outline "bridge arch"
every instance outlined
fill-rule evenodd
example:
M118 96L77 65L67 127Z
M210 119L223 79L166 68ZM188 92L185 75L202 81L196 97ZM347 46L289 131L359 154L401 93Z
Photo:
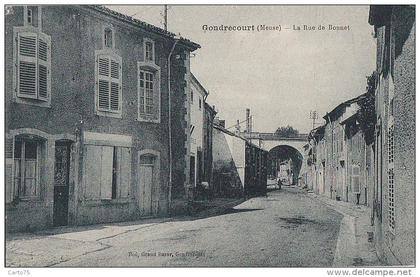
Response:
M259 146L270 153L270 152L274 153L274 151L281 151L273 149L289 149L289 153L293 153L295 166L296 166L294 174L294 182L296 185L298 180L300 172L304 172L303 168L307 165L303 161L305 154L304 146L308 143L307 139L308 135L306 134L300 134L294 137L283 137L278 135L274 133L268 133L254 132L250 133L244 132L242 134L245 138L249 139L252 143ZM271 158L274 158L273 154Z
M279 177L286 178L284 177L290 178L291 184L298 184L298 179L302 168L304 157L299 150L292 146L286 144L282 144L274 147L268 152L268 171L271 176Z

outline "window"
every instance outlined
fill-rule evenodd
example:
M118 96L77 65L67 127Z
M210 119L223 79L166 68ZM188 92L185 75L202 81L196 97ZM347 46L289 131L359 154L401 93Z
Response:
M202 108L202 101L200 97L199 99L199 110L203 109Z
M96 61L97 65L96 74L96 107L99 115L107 115L114 114L121 118L122 102L122 85L121 58L115 55L97 54Z
M154 43L153 41L149 39L145 39L144 44L144 61L147 62L154 62Z
M111 28L105 28L104 31L104 47L107 48L113 48L113 32Z
M138 120L151 122L158 123L160 122L160 69L157 65L144 63L145 62L139 62L138 65Z
M24 11L23 18L23 25L26 27L33 27L37 28L41 27L41 19L42 7L37 5L32 5L30 6L23 6L23 13Z
M27 10L27 23L30 25L34 24L33 23L33 15L32 10L33 9L29 8Z
M194 93L192 89L190 93L190 99L192 105L194 101Z
M352 168L351 183L353 191L353 193L360 194L360 166L358 165L353 165Z
M51 63L51 55L50 48L51 46L50 37L40 32L17 32L15 37L16 47L16 79L15 88L17 97L27 99L34 99L39 101L48 102L50 99L50 83L51 75L50 71Z
M140 94L139 96L140 98L139 113L148 115L153 114L153 107L154 105L153 101L154 89L154 73L143 70L140 70Z
M131 149L127 147L87 145L85 145L84 180L84 198L90 200L97 200L102 199L107 200L114 199L127 198L129 194L131 170Z
M14 187L14 193L13 191L14 198L18 198L22 199L35 197L39 195L39 163L40 147L39 142L35 140L24 139L16 139L14 146Z

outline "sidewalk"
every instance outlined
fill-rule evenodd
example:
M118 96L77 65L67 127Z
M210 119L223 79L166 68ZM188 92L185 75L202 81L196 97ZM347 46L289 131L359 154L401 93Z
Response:
M6 267L46 267L53 266L65 261L94 252L103 250L112 247L106 243L107 239L115 237L159 224L163 224L178 221L189 221L212 216L219 214L243 202L243 199L235 199L217 198L210 201L200 201L200 209L191 216L183 216L168 218L152 218L135 221L114 223L108 223L84 226L69 226L53 228L32 233L14 233L6 234Z
M357 205L342 201L336 201L324 196L317 195L312 192L308 192L306 195L311 198L322 203L332 209L342 214L343 218L340 228L333 265L335 267L356 267L379 266L385 266L379 260L376 253L374 242L368 242L368 232L373 232L374 230L370 222L370 208L362 205Z

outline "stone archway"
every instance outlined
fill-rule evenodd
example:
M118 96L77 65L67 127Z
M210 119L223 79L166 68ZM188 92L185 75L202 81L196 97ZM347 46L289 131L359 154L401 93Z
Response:
M269 175L273 175L277 177L279 171L285 164L285 167L290 167L290 173L292 177L292 184L297 185L300 172L302 168L303 160L303 156L299 150L289 145L278 145L269 150L268 159L268 165Z

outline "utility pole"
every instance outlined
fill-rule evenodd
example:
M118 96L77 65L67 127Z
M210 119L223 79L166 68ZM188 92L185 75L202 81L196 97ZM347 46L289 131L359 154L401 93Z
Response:
M164 30L167 31L167 22L168 24L167 20L167 17L168 5L164 5Z
M315 127L315 122L317 118L318 120L318 112L316 111L310 111L310 115L309 118L312 119L312 129L316 128Z

